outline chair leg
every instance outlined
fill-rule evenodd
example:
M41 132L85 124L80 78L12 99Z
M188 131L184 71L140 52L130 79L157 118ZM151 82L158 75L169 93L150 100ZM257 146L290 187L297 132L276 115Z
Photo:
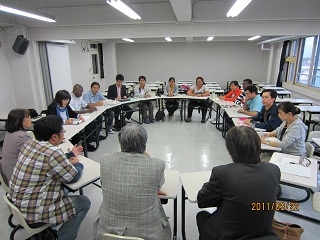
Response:
M12 220L13 218L13 214L10 214L9 218L8 219L8 223L10 227L14 228L18 226L18 225L13 224Z
M14 236L15 234L18 230L24 228L20 225L17 225L13 230L10 235L10 240L14 240Z

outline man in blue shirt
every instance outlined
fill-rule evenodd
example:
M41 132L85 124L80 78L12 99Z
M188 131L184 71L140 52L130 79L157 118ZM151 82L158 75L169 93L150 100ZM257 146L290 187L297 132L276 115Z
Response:
M246 91L245 103L244 101L243 109L241 109L237 112L240 112L250 116L256 116L261 110L263 106L261 97L258 93L257 87L253 85L247 87L245 93Z
M85 102L86 102L92 106L102 106L104 105L103 100L107 99L99 92L100 88L100 84L97 82L92 82L91 85L91 90L86 93L85 93L83 98ZM108 126L106 126L108 130L109 133L113 134L112 126L113 128L113 122L114 112L108 109L105 113L105 118L107 118L108 122ZM98 125L100 125L100 129L99 127L100 133L99 135L102 139L107 138L102 135L102 130L101 132L102 127L101 122L102 124L102 116L100 115L97 119Z

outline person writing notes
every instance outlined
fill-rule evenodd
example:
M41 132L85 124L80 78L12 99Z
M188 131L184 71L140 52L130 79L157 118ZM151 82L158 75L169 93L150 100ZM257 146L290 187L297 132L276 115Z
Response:
M300 113L300 109L294 106L294 104L290 102L284 102L279 104L278 109L280 119L283 121L281 125L273 131L269 133L265 133L264 135L260 137L261 143L266 144L272 146L281 148L283 153L300 156L305 156L306 154L305 143L307 127L296 115ZM266 137L276 137L279 141L266 140Z
M188 96L199 97L206 97L210 96L210 92L206 85L205 84L204 79L201 77L197 77L196 80L196 85L195 85L189 89L189 90L187 93ZM194 107L198 106L201 108L202 114L202 118L201 123L205 123L205 118L207 110L204 105L205 101L203 100L193 100L193 99L189 101L188 108L187 119L186 117L185 122L190 122L191 120L192 114Z
M78 120L81 121L85 121L85 119L80 115L73 111L69 105L70 99L71 101L71 96L69 92L65 90L59 90L56 94L54 99L52 103L48 106L46 115L55 115L60 116L63 121L64 124L73 124L80 123L76 121ZM76 133L76 135L72 137L71 141L74 145L79 143L80 139L80 135Z
M263 106L261 110L256 116L252 117L252 119L246 119L243 123L250 124L252 120L256 128L259 128L266 129L266 131L270 132L276 129L281 123L282 122L278 115L277 105L276 105L275 101L277 96L277 92L273 90L268 89L264 89L261 94L262 98L262 102Z

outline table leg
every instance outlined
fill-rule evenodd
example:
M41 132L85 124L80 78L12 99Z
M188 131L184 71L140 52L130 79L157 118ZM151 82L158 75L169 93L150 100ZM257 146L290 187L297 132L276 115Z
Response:
M186 199L185 195L185 191L182 185L182 198L181 196L182 201L181 206L182 206L181 211L181 225L182 239L185 240L186 240L185 225L185 203Z
M177 238L177 198L175 198L174 201L174 227L173 236L173 240L176 240Z
M310 192L309 188L303 187L304 186L299 186L294 184L283 182L281 182L281 184L295 188L298 188L303 190L306 191L307 194L305 198L303 199L296 200L298 199L283 198L281 197L277 199L281 201L297 202L299 203L306 202L310 197Z
M88 157L87 144L86 138L86 134L85 129L82 130L83 144L83 148L84 156L87 157Z

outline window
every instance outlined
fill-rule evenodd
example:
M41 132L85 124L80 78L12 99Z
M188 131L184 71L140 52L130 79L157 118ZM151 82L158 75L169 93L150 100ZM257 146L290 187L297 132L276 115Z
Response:
M92 54L92 62L93 74L97 74L99 73L98 58L98 54Z
M287 56L286 60L287 66L287 75L286 81L295 84L297 84L313 88L320 88L320 45L319 36L313 36L290 41L287 50Z

